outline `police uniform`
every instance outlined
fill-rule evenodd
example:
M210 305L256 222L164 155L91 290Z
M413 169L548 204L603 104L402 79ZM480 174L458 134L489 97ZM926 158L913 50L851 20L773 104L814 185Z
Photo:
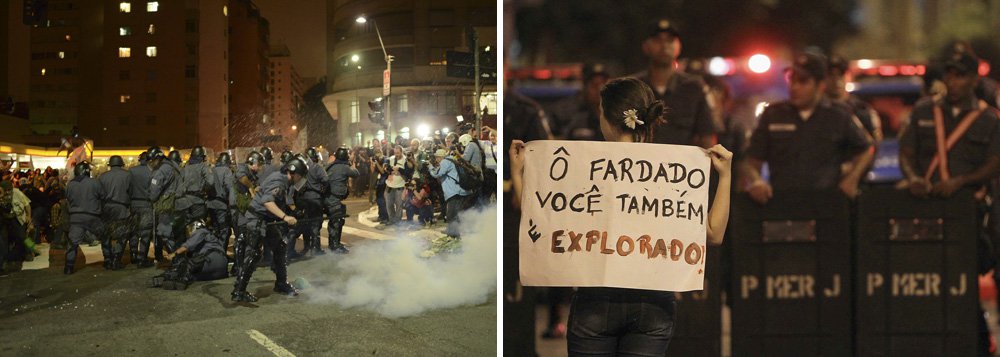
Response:
M294 199L297 210L306 221L298 224L292 231L288 244L288 253L293 255L298 235L303 235L304 245L303 253L311 250L322 254L320 239L320 233L323 215L323 199L328 183L327 175L319 161L312 161L305 179L307 180L301 193L297 194Z
M72 275L79 245L88 234L97 237L102 236L105 227L102 218L102 202L106 195L100 183L86 175L77 175L67 184L66 195L69 208L70 222L69 243L67 247L65 260L66 264L64 272Z
M153 233L153 211L151 203L149 190L152 177L152 171L144 159L140 164L129 169L130 185L129 194L130 198L131 226L130 249L132 262L141 266L150 266L146 263L147 259L150 241ZM162 259L162 249L155 249L157 259ZM160 248L160 244L156 240L155 247Z
M222 240L206 227L202 227L195 230L190 237L183 245L189 251L186 262L189 266L187 273L192 281L204 281L221 279L227 277L226 266L227 268L227 260Z
M326 168L326 173L329 186L329 194L326 198L326 206L329 219L328 226L328 245L330 250L337 252L346 252L346 249L341 242L342 234L342 230L345 223L347 214L346 207L342 202L348 195L348 179L359 175L358 170L350 165L347 161L336 160Z
M129 235L131 226L129 221L130 213L129 207L131 200L130 194L131 178L130 173L119 166L115 166L97 178L105 194L103 201L103 218L107 226L107 234L102 237L102 252L104 256L105 268L112 269L122 269L121 260L126 240Z
M263 180L260 187L245 214L246 220L244 247L245 251L241 267L237 273L233 293L234 300L240 294L247 294L246 288L256 267L257 261L262 252L263 245L269 246L274 255L271 267L276 277L275 290L288 287L287 278L286 244L284 238L288 233L288 226L282 222L281 217L277 217L267 210L264 203L273 202L284 212L288 213L287 197L290 183L285 173L274 172Z
M235 207L235 177L229 166L222 162L219 162L211 169L214 177L214 196L205 204L211 217L212 229L215 235L221 240L223 247L227 247L228 245L232 223L230 219L230 211L231 207Z
M518 287L519 271L517 233L517 229L508 229L504 231L503 246L503 290L505 298L503 302L504 316L504 350L513 355L535 355L535 307L534 290L530 287L522 289ZM505 87L504 100L504 119L503 152L509 152L512 140L517 139L525 142L551 139L552 135L545 112L536 102ZM513 190L510 186L510 171L509 160L503 160L504 192L503 199L504 227L520 227L520 211L512 206Z
M717 130L713 121L711 110L706 98L705 85L701 79L697 76L677 71L673 73L665 87L658 88L652 83L648 70L631 76L644 82L652 88L656 98L664 102L669 111L667 124L657 128L653 139L653 143L684 145L697 145L695 138L702 136L715 135Z
M178 199L183 193L182 177L180 169L174 161L164 158L159 166L155 171L150 182L150 201L161 208L155 213L156 225L155 229L157 238L168 252L173 252L181 242L182 230L181 218L175 208L169 205L170 199Z
M585 97L585 92L591 80L597 77L603 77L602 82L606 82L609 77L603 65L599 64L584 65L583 72L583 87L579 94L561 100L553 105L551 113L557 125L560 136L568 140L605 141L600 128L600 120L599 103L589 104Z
M206 199L212 196L210 191L215 191L215 176L210 165L202 158L192 157L181 171L182 181L182 196L177 198L176 208L183 220L184 227L196 220L203 219L207 216Z
M872 145L868 137L843 105L837 105L824 97L806 120L802 118L797 108L787 102L776 103L769 106L761 115L758 126L753 132L746 155L755 159L767 162L769 166L771 186L778 190L832 189L838 186L841 176L841 164L868 149Z
M248 223L245 215L249 207L251 200L250 187L245 186L241 181L245 176L252 186L258 181L257 176L253 171L248 164L238 164L234 179L234 183L236 198L233 215L236 224L234 250L234 263L230 275L235 276L245 258L245 229Z

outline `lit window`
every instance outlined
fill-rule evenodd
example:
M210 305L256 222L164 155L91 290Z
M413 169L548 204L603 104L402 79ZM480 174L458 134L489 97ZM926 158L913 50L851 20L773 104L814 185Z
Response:
M146 47L146 56L149 57L156 57L157 53L157 50L155 46L148 46L150 47Z
M154 24L150 24L148 27L147 33L150 34L155 34L155 26Z
M63 59L65 58L65 52L63 51L59 51L58 54L58 58Z
M44 76L46 75L46 70L47 69L43 68L41 70L41 75Z
M67 35L64 36L66 37L64 37L66 41L71 41L71 37L72 38L68 33Z
M158 2L156 1L150 1L152 2L147 2L147 12L157 12L158 10Z
M118 57L121 58L127 58L131 56L131 51L130 47L120 47L118 50Z
M120 95L120 103L127 103L129 100L130 102L130 95Z
M224 15L224 16L228 16L228 7L225 5L224 4L222 11Z
M131 4L128 2L121 2L119 8L120 8L120 12L125 13L130 13L131 11Z
M120 26L119 31L120 36L127 36L131 35L131 28L129 27L121 27Z

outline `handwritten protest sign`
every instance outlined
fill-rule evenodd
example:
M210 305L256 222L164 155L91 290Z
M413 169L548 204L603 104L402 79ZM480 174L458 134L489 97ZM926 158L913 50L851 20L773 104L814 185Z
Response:
M524 184L521 200L522 212L519 239L520 268L522 283L527 286L615 287L670 291L703 290L705 263L709 181L711 166L709 157L701 148L688 146L630 143L610 143L559 141L534 141L526 144Z

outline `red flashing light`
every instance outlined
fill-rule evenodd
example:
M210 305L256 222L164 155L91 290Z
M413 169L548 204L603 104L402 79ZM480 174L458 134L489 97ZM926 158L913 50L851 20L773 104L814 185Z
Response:
M917 65L916 68L916 75L924 75L926 71L926 69L925 65Z
M559 69L554 71L554 74L557 79L569 79L573 77L574 77L574 73L573 69Z
M533 72L533 77L536 79L542 80L546 80L551 79L553 74L552 70L546 69L538 69Z
M990 68L991 70L989 63L982 60L979 64L978 68L978 72L980 76L987 76L990 72Z
M899 69L894 66L880 66L879 65L878 70L879 75L884 76L895 76L899 73Z
M903 75L911 76L916 74L917 70L916 66L910 65L904 65L899 68L899 72L902 76Z

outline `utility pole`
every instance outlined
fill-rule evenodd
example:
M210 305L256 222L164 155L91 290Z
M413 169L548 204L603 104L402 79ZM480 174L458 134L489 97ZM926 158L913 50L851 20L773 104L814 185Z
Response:
M473 26L469 26L471 41L471 50L474 55L474 84L475 88L474 93L474 100L476 124L475 135L474 140L479 141L482 127L482 119L480 99L481 98L480 77L480 52L478 48L478 36Z

